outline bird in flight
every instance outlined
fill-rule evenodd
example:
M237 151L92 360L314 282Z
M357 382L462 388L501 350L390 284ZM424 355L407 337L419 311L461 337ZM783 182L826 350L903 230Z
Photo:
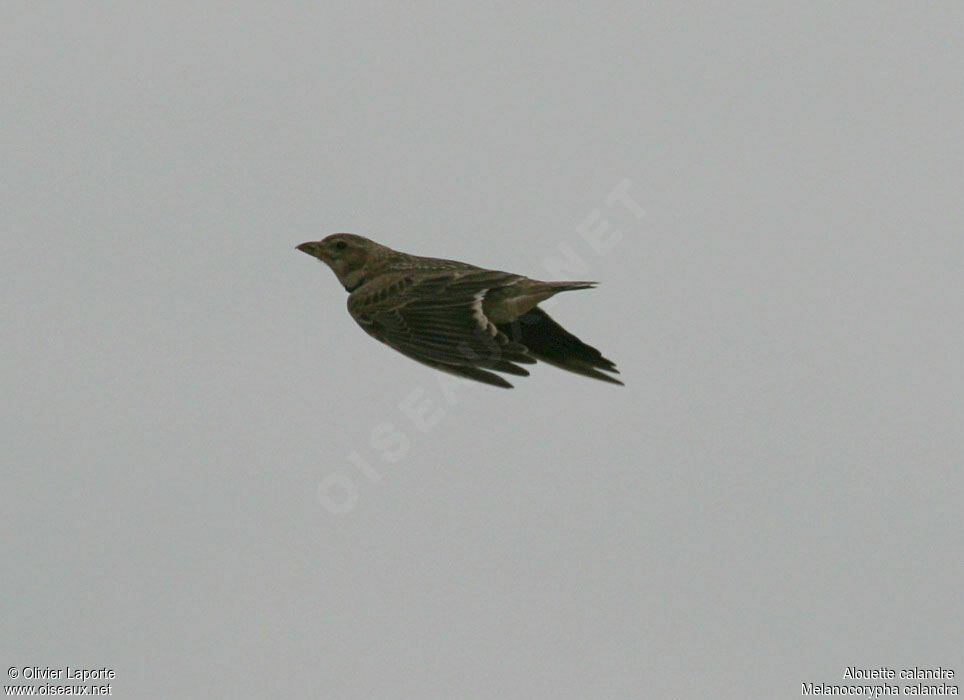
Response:
M536 305L559 292L591 288L597 283L584 281L544 282L505 272L484 269L462 262L405 254L354 234L336 233L316 242L304 242L295 248L328 264L348 293L348 310L356 322L370 335L409 357L434 368L499 387L513 387L497 372L526 377L530 373L519 364L534 364L538 359L566 370L611 383L623 384L608 373L619 373L614 363L567 331Z

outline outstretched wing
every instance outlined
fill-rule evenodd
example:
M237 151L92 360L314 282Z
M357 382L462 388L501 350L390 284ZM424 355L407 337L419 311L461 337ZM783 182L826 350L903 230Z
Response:
M523 343L533 357L566 370L611 383L622 385L622 382L603 372L619 373L614 363L603 355L594 347L588 345L562 327L540 308L536 307L513 321L498 326L511 340Z
M364 285L349 296L348 307L350 314L369 334L411 358L435 368L479 381L507 388L513 386L492 370L523 376L529 373L514 363L534 363L525 346L509 340L484 314L482 306L485 295L489 290L517 282L524 278L509 273L470 268L382 275L370 284Z

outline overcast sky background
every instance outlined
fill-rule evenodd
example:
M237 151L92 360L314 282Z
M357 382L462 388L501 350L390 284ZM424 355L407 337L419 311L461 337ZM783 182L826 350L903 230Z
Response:
M324 698L797 697L803 681L839 683L845 666L964 666L962 625L962 224L964 8L958 3L586 4L331 7L256 3L8 3L0 11L2 207L2 574L0 660L7 666L112 667L115 697L246 697L267 693ZM339 230L363 234L395 248L545 278L595 278L598 289L561 295L550 308L560 323L619 363L624 389L539 365L510 392L446 377L373 342L351 319L335 275L293 247ZM609 197L620 186L641 212Z

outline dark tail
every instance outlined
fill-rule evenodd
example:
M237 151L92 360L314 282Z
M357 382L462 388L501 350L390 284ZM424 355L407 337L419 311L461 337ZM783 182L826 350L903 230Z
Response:
M618 373L615 364L606 358L596 349L584 343L575 336L569 333L537 306L512 322L499 325L498 328L511 340L525 345L533 357L566 370L611 383L622 385L622 382L600 371Z

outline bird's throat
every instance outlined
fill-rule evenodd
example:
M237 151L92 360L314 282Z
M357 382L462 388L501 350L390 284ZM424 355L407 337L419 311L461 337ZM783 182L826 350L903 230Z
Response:
M351 293L366 283L367 279L363 275L362 270L355 270L343 276L341 280L342 283L347 292Z

